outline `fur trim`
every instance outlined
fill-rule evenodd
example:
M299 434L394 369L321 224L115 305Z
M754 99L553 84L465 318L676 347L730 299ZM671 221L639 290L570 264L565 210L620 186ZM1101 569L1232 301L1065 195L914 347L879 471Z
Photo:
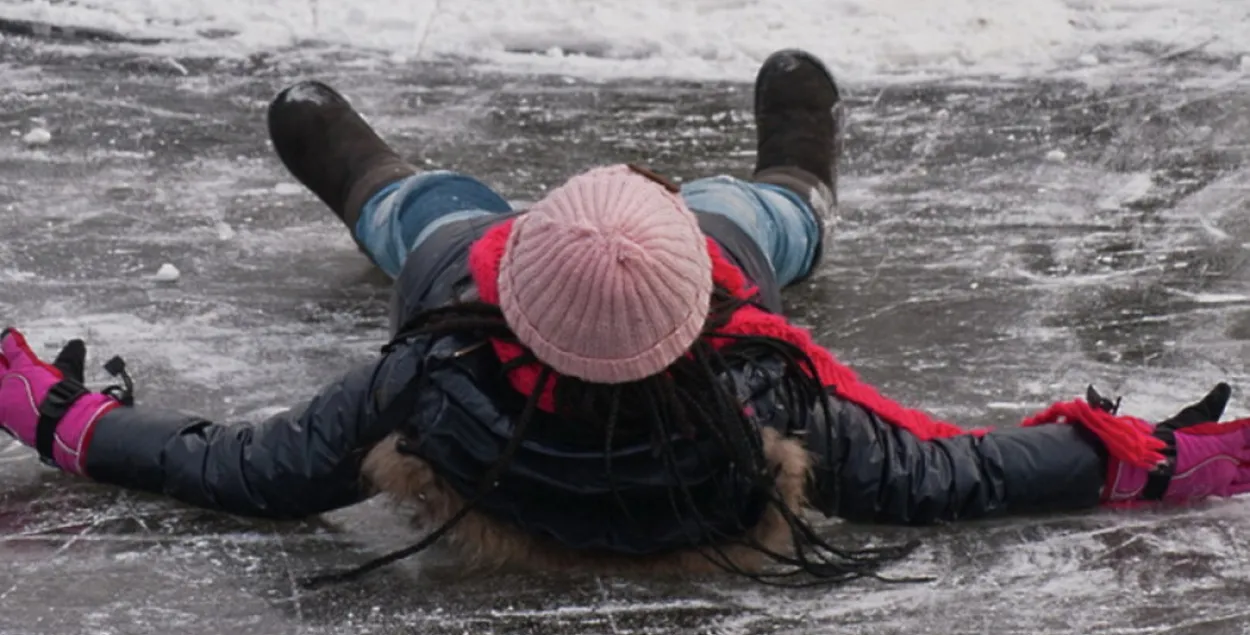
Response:
M526 534L475 511L466 515L443 540L471 569L478 570L519 569L540 570L579 570L606 573L704 573L718 571L716 565L695 548L659 555L638 556L596 551L572 550L547 539ZM399 437L393 434L373 448L364 461L362 472L375 489L414 511L413 522L416 527L429 531L440 526L463 506L464 500L422 459L397 452L395 445ZM793 439L784 439L773 429L762 430L765 458L776 473L777 493L793 513L801 514L806 502L805 490L810 468L810 458L799 442ZM771 504L749 536L775 553L789 553L791 549L790 531L781 513ZM722 550L736 565L746 570L759 571L769 560L756 550L732 544Z

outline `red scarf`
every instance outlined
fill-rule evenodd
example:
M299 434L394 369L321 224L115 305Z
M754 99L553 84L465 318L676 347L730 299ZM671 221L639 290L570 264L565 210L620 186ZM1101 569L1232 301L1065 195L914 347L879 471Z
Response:
M789 323L784 317L748 305L737 310L722 331L738 335L771 337L794 345L811 358L820 382L839 397L865 408L892 425L905 429L923 441L966 434L982 435L989 430L965 430L956 425L936 419L921 411L904 407L878 393L875 388L862 382L851 369L843 365L826 349L815 342L807 330ZM1113 457L1148 469L1164 459L1159 452L1166 444L1151 434L1151 426L1143 420L1125 416L1114 416L1081 400L1053 404L1046 410L1025 420L1021 425L1028 426L1049 423L1080 423L1099 437ZM491 228L472 246L469 256L469 268L483 301L498 305L498 273L512 225L510 219ZM713 267L713 282L738 297L746 300L754 296L755 290L742 272L722 255L719 245L709 237L708 245ZM521 394L531 395L536 390L541 370L536 363L511 370L509 381ZM522 355L524 350L520 345L493 339L492 344L500 360L506 363ZM556 380L552 377L542 389L538 406L549 412L554 410L553 390ZM713 345L724 345L722 340Z

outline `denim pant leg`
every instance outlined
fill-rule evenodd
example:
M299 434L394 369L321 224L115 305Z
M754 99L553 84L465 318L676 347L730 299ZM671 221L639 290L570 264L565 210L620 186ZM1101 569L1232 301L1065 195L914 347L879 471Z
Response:
M496 192L473 177L448 171L432 171L417 174L386 186L365 203L355 229L355 236L358 242L378 266L393 278L398 276L409 253L436 229L449 222L479 216L511 212L510 204Z
M814 264L815 254L821 238L818 224L808 203L791 190L770 184L753 183L727 176L717 176L692 181L682 186L682 195L688 206L702 212L724 216L740 227L754 240L770 263L780 284L786 286L807 273Z

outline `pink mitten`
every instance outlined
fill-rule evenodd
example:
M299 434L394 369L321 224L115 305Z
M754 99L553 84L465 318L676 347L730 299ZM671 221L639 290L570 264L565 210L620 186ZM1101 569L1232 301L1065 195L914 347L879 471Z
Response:
M1164 462L1150 470L1113 459L1109 462L1108 479L1103 498L1106 503L1117 506L1138 504L1147 501L1161 501L1174 504L1181 504L1215 496L1226 497L1250 492L1250 418L1218 424L1231 391L1227 384L1221 383L1199 402L1187 407L1175 416L1155 426L1154 435L1167 443Z
M74 340L65 346L51 366L38 358L18 331L10 328L0 332L0 428L9 433L25 445L36 448L44 462L76 474L84 474L85 451L95 425L102 416L129 398L127 394L92 393L82 385L86 350L82 340Z

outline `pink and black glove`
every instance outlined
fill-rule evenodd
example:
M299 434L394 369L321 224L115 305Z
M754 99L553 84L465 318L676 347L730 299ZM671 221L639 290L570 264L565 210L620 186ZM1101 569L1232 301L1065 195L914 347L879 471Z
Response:
M123 376L126 388L111 387L100 393L93 393L83 386L86 348L82 340L72 340L61 351L52 365L40 360L17 330L10 328L0 331L0 428L27 446L36 448L43 462L76 474L84 474L85 451L95 425L105 414L120 405L131 403L131 383L120 358L114 358L105 366L111 374Z
M1220 383L1202 400L1186 407L1174 416L1156 425L1152 434L1166 443L1163 453L1166 459L1150 470L1115 459L1110 459L1107 485L1102 496L1105 503L1115 506L1130 506L1152 501L1179 504L1193 502L1213 496L1228 497L1250 492L1250 418L1218 424L1231 394L1228 384ZM1090 404L1108 409L1115 407L1091 390Z

